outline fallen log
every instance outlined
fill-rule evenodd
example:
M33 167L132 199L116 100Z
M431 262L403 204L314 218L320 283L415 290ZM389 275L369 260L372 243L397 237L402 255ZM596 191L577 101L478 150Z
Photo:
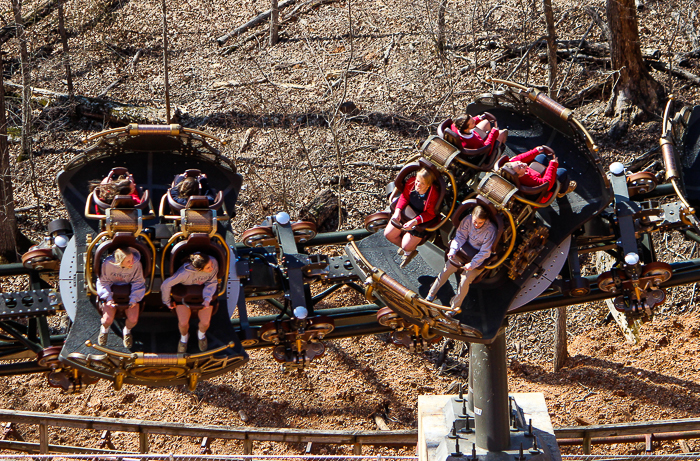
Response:
M132 123L151 124L167 124L165 109L127 104L97 98L74 95L75 115L106 122L121 125ZM32 100L46 109L63 106L68 107L70 103L69 95L65 93L60 93L45 89L37 88L31 88ZM3 82L7 92L15 93L22 89L22 85L9 82ZM177 107L170 122L177 123L181 112Z
M311 0L296 6L284 19L280 21L280 33L282 26L294 21L297 20L300 14L307 12L322 4L328 4L336 2L341 0ZM268 31L262 30L251 34L239 41L239 43L223 48L220 54L225 55L231 54L235 51L242 45L251 41L262 38L266 33ZM301 9L305 7L306 7L303 12Z
M697 85L700 85L700 77L696 75L678 68L676 67L670 69L667 65L660 61L652 60L644 60L648 65L658 70L669 73L674 76L685 79Z
M587 98L604 90L606 86L611 87L611 85L608 85L607 80L602 82L588 86L571 97L563 102L562 104L567 107L572 107L577 105Z
M269 18L272 13L272 9L262 13L233 31L216 39L219 46L221 46L232 37L237 36L251 28L261 23ZM284 0L283 2L279 3L278 8L280 10L290 5L294 4L297 0Z

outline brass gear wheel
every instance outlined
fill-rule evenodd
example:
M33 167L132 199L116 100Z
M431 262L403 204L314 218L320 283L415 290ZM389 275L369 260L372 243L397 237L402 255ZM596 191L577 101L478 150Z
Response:
M509 277L514 280L520 276L525 270L536 258L540 252L549 235L548 229L544 226L540 226L529 230L525 235L522 242L512 254L509 266Z

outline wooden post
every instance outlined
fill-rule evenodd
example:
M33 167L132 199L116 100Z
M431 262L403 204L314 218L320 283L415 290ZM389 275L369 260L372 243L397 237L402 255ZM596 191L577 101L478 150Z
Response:
M144 430L142 429L139 433L139 452L142 453L148 453L149 451L149 446L148 433Z
M279 9L278 0L271 0L270 30L269 42L270 46L274 46L278 41L279 17Z
M583 440L583 451L585 455L590 455L591 451L592 437L590 433L586 432L584 435Z
M48 454L48 428L46 423L40 423L39 426L40 448L40 454Z
M362 443L357 441L356 441L353 446L353 455L360 456L362 455Z
M253 441L246 436L246 439L244 439L244 455L252 455L253 453Z
M566 307L565 306L556 309L555 314L554 363L554 371L559 371L564 365L568 357L567 338L567 328L566 324L567 316Z

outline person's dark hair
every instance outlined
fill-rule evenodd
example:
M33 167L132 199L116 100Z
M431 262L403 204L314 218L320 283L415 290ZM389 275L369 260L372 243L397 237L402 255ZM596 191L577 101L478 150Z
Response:
M114 183L108 183L106 184L99 184L93 188L97 196L101 201L110 204L117 195L119 195L119 191Z
M190 255L190 261L192 266L196 269L201 271L210 262L211 256L197 252Z
M131 193L131 181L128 179L120 179L113 183L115 188L117 189L119 195L130 195Z
M462 131L463 127L465 127L467 123L472 117L468 114L464 114L459 116L455 118L453 122L455 126L456 126L458 130Z
M473 209L472 214L472 219L484 219L488 220L490 217L489 212L483 206L479 205L478 205Z
M186 177L177 187L178 193L180 197L189 197L196 194L199 190L199 184L196 178L192 177Z

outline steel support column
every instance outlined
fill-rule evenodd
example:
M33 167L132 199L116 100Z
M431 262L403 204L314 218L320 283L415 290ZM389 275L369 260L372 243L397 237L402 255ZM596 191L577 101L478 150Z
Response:
M473 388L476 440L477 446L488 451L504 451L510 449L509 407L506 362L506 345L505 330L501 329L493 343L487 345L474 343L470 347L470 370L473 366Z

